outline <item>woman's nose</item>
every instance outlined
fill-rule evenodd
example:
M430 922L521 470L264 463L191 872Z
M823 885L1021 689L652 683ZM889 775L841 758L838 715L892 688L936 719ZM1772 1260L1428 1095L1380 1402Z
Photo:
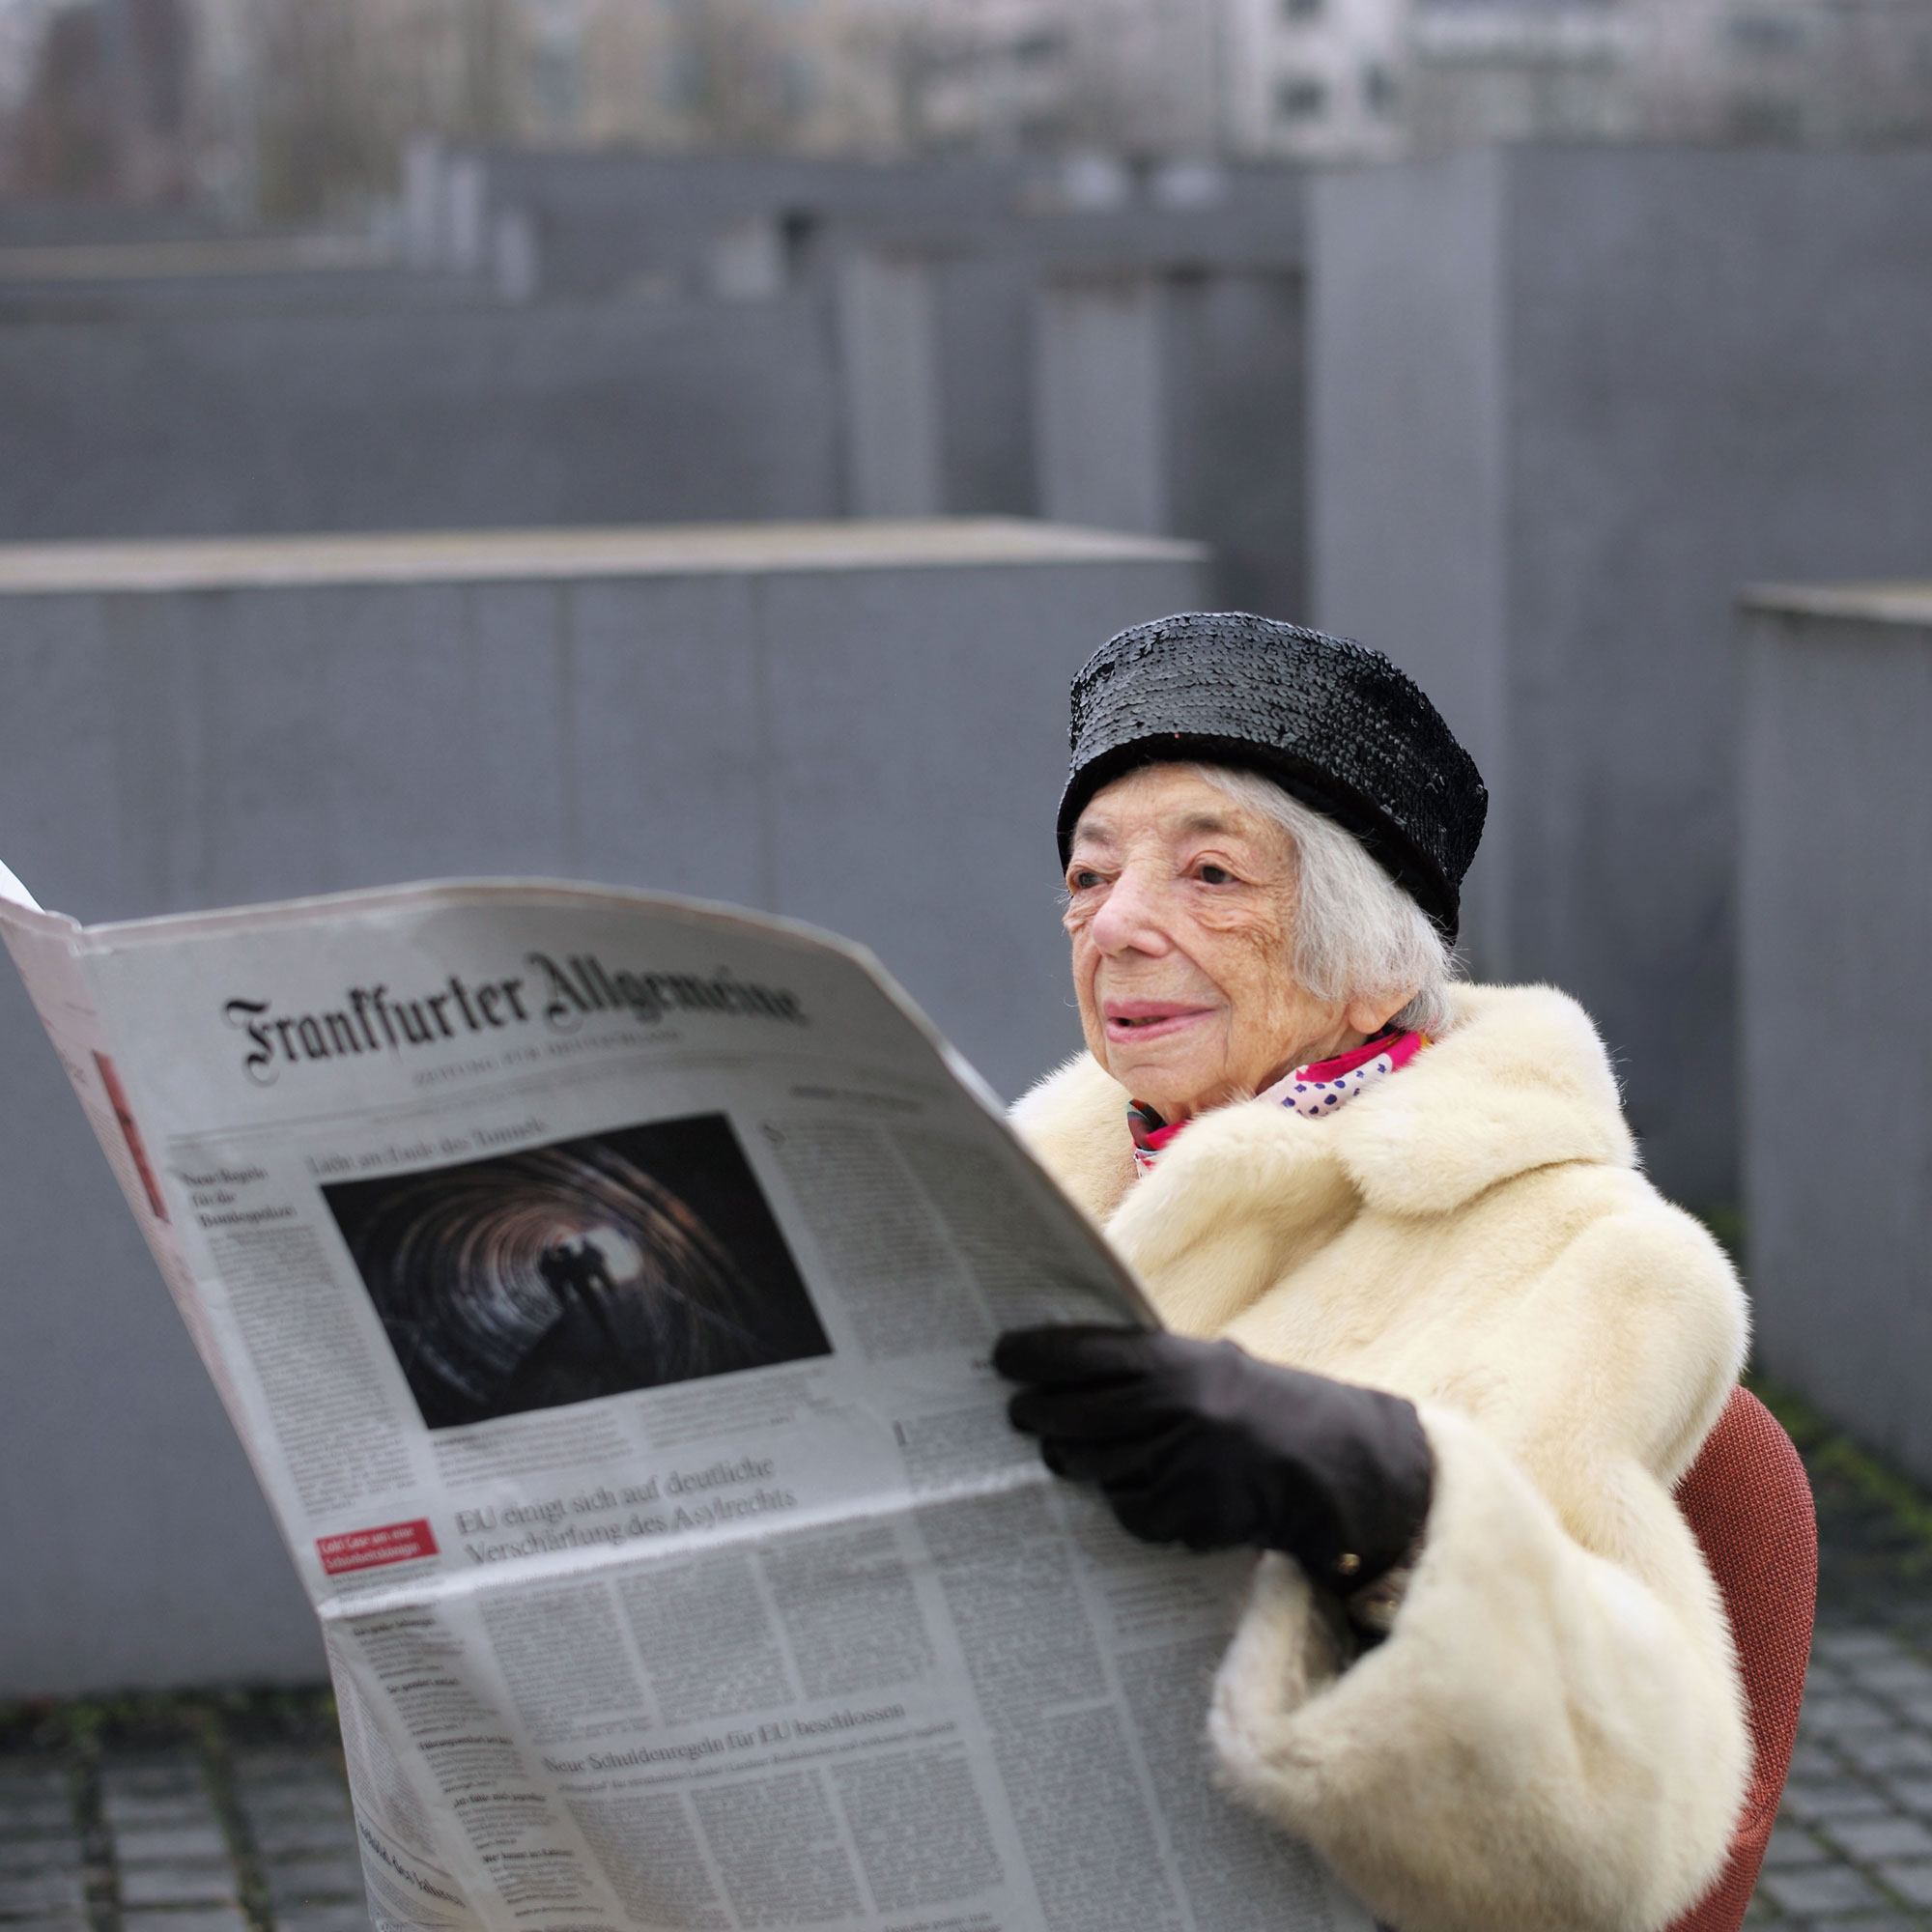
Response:
M1165 900L1155 882L1142 869L1129 865L1116 877L1093 922L1093 937L1102 951L1111 953L1131 950L1155 952L1165 951L1169 943L1165 916Z

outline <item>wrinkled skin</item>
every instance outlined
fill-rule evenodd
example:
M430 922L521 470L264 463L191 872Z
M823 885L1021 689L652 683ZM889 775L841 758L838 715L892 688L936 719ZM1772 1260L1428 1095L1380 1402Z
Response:
M1067 869L1065 925L1071 939L1073 978L1087 1044L1097 1061L1135 1097L1172 1122L1262 1091L1296 1065L1345 1053L1378 1031L1404 1000L1322 1002L1299 985L1293 971L1296 862L1293 842L1284 829L1230 798L1183 765L1156 765L1132 772L1095 794L1076 825Z

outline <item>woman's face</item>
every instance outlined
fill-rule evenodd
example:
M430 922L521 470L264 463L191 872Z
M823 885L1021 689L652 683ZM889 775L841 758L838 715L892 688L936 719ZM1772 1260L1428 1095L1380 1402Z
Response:
M1066 877L1073 975L1086 1040L1094 1057L1137 1098L1172 1122L1263 1090L1295 1065L1346 1051L1368 1037L1386 1018L1367 1005L1317 1001L1297 983L1293 969L1296 866L1292 839L1283 828L1238 804L1183 765L1157 765L1133 772L1098 792L1077 822Z

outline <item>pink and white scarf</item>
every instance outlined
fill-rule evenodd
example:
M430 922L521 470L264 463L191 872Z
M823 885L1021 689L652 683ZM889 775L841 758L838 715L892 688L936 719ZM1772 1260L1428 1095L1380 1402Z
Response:
M1257 1100L1274 1102L1310 1119L1328 1118L1372 1086L1407 1065L1430 1041L1419 1032L1407 1032L1394 1037L1381 1037L1335 1058L1296 1067L1256 1096ZM1184 1129L1186 1122L1169 1125L1156 1111L1141 1102L1129 1101L1127 1113L1137 1169L1144 1174L1153 1169L1160 1152Z

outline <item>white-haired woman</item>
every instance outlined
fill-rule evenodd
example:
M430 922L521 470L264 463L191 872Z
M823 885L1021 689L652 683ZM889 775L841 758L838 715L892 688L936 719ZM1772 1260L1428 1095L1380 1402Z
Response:
M1021 1132L1139 1272L1170 1332L1049 1327L1003 1337L997 1365L1023 1384L1012 1410L1060 1474L1096 1483L1127 1529L1151 1540L1264 1551L1208 1719L1222 1774L1249 1804L1320 1849L1382 1919L1406 1932L1652 1932L1692 1906L1721 1866L1749 1770L1749 1747L1725 1612L1670 1492L1722 1408L1742 1364L1745 1304L1721 1251L1642 1178L1605 1051L1581 1009L1554 990L1453 984L1448 973L1461 890L1487 803L1477 771L1420 691L1376 652L1260 618L1193 614L1125 632L1089 662L1074 689L1073 768L1060 820L1075 984L1089 1053L1045 1080L1014 1111Z

